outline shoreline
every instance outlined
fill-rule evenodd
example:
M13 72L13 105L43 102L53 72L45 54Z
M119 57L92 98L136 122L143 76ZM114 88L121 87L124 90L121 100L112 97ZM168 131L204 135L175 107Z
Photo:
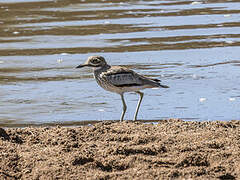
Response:
M125 179L180 179L184 178L205 179L240 179L240 121L235 120L229 121L209 121L205 122L185 121L178 119L170 119L168 120L161 120L161 123L148 123L128 121L121 122L117 121L106 121L98 122L90 126L63 127L59 126L12 128L0 128L0 177L11 179L42 179L51 177L54 179L80 179Z
M35 128L48 127L54 127L58 126L65 127L71 127L86 126L90 126L99 123L111 122L112 123L123 123L119 121L121 120L88 120L84 121L62 121L64 122L58 121L54 122L38 123L18 123L20 124L14 123L2 123L0 124L0 128L26 128L31 127ZM149 120L135 120L137 121L129 120L123 120L123 122L131 122L151 124L156 124L164 122L169 120L173 120L176 118L169 118L167 119ZM204 121L198 121L194 119L179 119L177 117L176 120L180 120L186 122L223 122L238 121L236 120L222 120Z

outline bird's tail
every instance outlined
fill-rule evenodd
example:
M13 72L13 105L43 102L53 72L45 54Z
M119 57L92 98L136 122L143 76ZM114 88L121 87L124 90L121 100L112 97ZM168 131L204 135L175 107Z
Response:
M152 79L150 80L155 81L153 82L159 86L157 87L168 88L169 88L169 86L160 84L161 80L157 79Z
M169 88L169 86L165 85L163 85L159 83L159 86L163 88Z

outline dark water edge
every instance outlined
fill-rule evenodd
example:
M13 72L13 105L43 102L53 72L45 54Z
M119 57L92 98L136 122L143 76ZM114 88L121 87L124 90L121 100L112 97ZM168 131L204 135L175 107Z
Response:
M98 123L107 123L105 124L111 123L120 122L120 120L101 120L95 121L97 120L83 121L82 120L77 122L76 121L72 122L66 122L68 121L60 122L55 122L36 124L38 123L32 123L16 124L18 123L11 124L5 123L7 124L0 124L0 127L7 128L17 128L36 127L54 127L59 126L64 127L68 127L87 126L91 126ZM135 120L137 121L129 120L125 120L122 122L132 122L148 124L156 124L163 123L170 120L177 121L188 121L201 122L196 119L192 118L178 119L173 119L169 118L171 119L150 120ZM237 121L239 120L227 120L225 121L220 121L219 122ZM215 120L217 123L218 121L219 120ZM210 119L210 121L208 120L210 123L211 121ZM206 120L205 122L207 122Z

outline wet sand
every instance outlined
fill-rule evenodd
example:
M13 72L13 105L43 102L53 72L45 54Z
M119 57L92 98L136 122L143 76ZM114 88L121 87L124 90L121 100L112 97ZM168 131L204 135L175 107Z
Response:
M185 178L202 179L240 179L240 121L221 122L217 121L213 122L189 122L171 119L172 120L165 120L157 124L149 124L129 121L121 123L112 121L101 122L90 126L68 127L41 127L19 128L0 128L0 179L181 179Z

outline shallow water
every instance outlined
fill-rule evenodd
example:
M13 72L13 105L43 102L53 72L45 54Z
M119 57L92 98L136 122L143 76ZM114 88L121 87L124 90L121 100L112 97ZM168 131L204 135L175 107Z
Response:
M188 1L184 0L158 1L143 0L139 1L85 1L61 0L57 1L17 0L6 1L0 0L0 124L6 126L14 126L40 124L84 124L99 120L116 120L120 118L122 104L119 95L104 91L96 83L92 76L92 69L75 69L76 66L82 63L91 55L103 55L111 65L125 65L144 75L161 79L163 84L170 85L170 89L147 89L138 116L140 120L159 120L169 118L180 118L188 120L226 120L239 119L240 113L240 55L240 1L233 0L225 1ZM138 97L135 93L125 95L128 107L125 118L132 120Z

